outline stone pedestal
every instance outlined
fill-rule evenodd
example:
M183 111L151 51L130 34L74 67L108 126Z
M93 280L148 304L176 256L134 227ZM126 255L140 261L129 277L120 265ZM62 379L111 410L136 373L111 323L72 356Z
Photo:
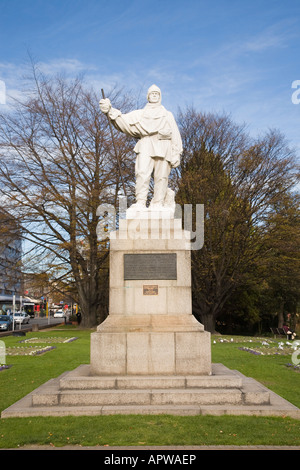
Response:
M146 211L134 219L120 219L119 230L111 233L110 242L110 271L109 316L91 336L91 375L211 375L211 366L210 335L192 315L191 280L191 263L189 234L181 229L181 220L169 217L167 213L155 213Z

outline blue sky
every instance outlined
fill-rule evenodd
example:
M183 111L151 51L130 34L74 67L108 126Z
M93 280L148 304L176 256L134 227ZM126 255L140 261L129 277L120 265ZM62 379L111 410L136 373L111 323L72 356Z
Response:
M178 107L194 106L198 111L227 112L236 123L246 123L251 134L258 135L273 127L281 130L300 154L300 105L292 102L293 82L300 79L300 0L125 0L0 0L0 80L5 82L7 94L21 93L21 80L28 62L28 50L45 72L55 73L63 70L70 76L85 73L86 80L99 89L99 99L102 86L108 94L110 88L116 85L134 93L141 104L149 86L154 83L161 87L164 105L176 114Z

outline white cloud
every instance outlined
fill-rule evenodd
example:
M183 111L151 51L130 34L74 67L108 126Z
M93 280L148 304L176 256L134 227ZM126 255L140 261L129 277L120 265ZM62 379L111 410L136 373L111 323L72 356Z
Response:
M250 40L245 42L242 48L247 51L254 52L259 52L264 51L268 49L275 48L283 48L287 47L289 42L294 36L293 31L294 30L289 28L292 26L290 21L284 21L273 25L267 28L263 31L250 39Z
M66 59L62 58L60 59L53 60L49 62L38 62L37 66L38 66L39 70L46 75L55 75L63 71L67 75L75 76L81 73L85 72L89 72L97 70L95 66L88 64L86 64L76 59Z

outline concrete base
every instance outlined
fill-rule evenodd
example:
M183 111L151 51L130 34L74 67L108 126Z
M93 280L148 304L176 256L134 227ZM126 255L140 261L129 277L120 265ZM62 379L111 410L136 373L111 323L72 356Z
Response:
M91 374L96 375L207 375L211 375L211 350L210 335L192 314L191 277L191 255L187 234L181 227L181 220L160 213L156 214L151 212L151 218L146 210L138 219L119 219L119 230L110 233L110 271L109 314L107 319L99 325L96 332L91 335ZM143 260L136 271L134 268L137 262L137 257ZM125 262L126 257L132 259L129 270ZM170 256L175 264L168 262Z
M199 324L192 315L143 315L139 316L110 315L96 332L91 334L91 374L96 375L157 375L161 374L170 375L179 375L187 373L191 375L211 375L211 359L210 334L203 329L203 325Z
M73 371L64 373L59 377L51 380L2 412L1 418L41 416L65 416L127 414L148 414L155 415L159 414L182 415L238 415L287 416L300 419L300 410L296 407L269 390L254 380L246 377L237 371L232 371L221 364L213 364L211 376L192 376L182 375L174 376L166 375L131 376L125 375L117 376L97 376L91 375L91 365L82 365Z

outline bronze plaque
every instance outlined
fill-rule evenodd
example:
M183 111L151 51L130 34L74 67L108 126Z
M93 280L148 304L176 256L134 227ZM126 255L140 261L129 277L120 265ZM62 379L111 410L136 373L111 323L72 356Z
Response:
M176 253L149 253L147 254L124 254L124 280L177 280L177 257Z
M158 295L158 285L144 285L143 288L143 295Z

